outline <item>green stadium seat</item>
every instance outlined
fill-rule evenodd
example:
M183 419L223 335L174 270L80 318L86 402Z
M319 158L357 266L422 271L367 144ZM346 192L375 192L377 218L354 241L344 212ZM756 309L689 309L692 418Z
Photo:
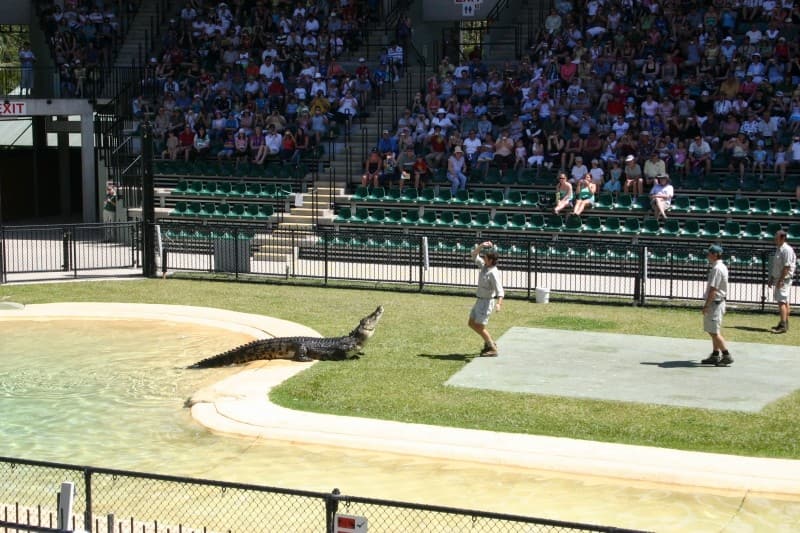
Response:
M781 187L780 183L776 176L765 176L762 182L760 189L762 192L775 193L780 191Z
M617 199L614 205L615 210L627 211L632 209L633 200L631 195L627 193L621 193L617 195Z
M274 215L274 209L272 205L265 205L263 204L259 206L259 212L258 219L268 219Z
M737 221L726 221L724 226L720 232L721 237L728 239L737 239L741 237L742 231L740 223Z
M689 197L685 196L678 196L673 198L670 209L673 213L683 214L691 212L691 201Z
M696 196L693 201L692 212L702 214L707 214L711 212L711 204L707 196Z
M701 183L701 187L703 190L712 192L720 190L721 186L719 176L712 174L704 177Z
M256 198L261 196L262 190L261 184L256 183L252 183L247 185L245 195L245 197L252 198Z
M452 193L450 189L445 187L440 187L439 191L436 195L433 200L435 204L449 204L452 198Z
M369 201L382 201L385 195L385 189L382 187L374 187L369 193L367 199Z
M370 212L367 218L366 217L366 222L370 224L383 224L385 217L385 211L381 208L373 208Z
M401 201L402 191L398 188L390 188L386 193L383 199L384 202L391 203L395 203Z
M793 223L788 226L787 232L787 236L789 240L794 241L800 240L800 223Z
M458 228L470 228L472 225L472 217L470 211L460 211L453 221L453 227Z
M722 191L732 192L738 190L740 187L740 181L738 176L726 176L720 183L720 187Z
M357 207L355 211L352 214L349 220L350 223L366 223L369 216L369 212L367 208L363 207Z
M742 182L740 187L742 191L747 192L752 192L759 191L761 186L760 182L758 178L754 176L746 176Z
M580 216L571 214L567 216L567 217L564 223L564 231L573 232L580 232L583 227L583 222Z
M525 215L521 213L517 213L512 215L508 221L507 230L523 230L527 228L527 223Z
M795 214L792 204L790 199L786 198L780 198L776 200L774 205L772 209L772 214L778 216L790 216Z
M416 225L419 221L419 211L416 209L409 209L403 217L401 221L402 225Z
M523 204L523 197L521 191L510 191L503 201L503 205L507 206L516 207L521 207Z
M632 204L631 208L633 211L644 212L649 211L651 207L651 203L648 195L639 195L632 200Z
M438 217L437 212L431 209L426 209L420 217L417 223L418 226L433 226L437 224Z
M202 208L200 214L200 218L211 218L215 215L216 207L213 202L206 202L202 204Z
M183 201L178 201L175 205L171 211L169 216L176 217L186 216L187 208L187 202Z
M488 205L497 206L504 204L504 196L503 191L499 190L494 190L487 194L487 198L486 200Z
M445 210L440 213L438 218L436 221L436 226L447 228L452 228L454 225L455 217L453 211Z
M471 190L469 201L470 205L476 205L483 206L487 205L487 194L485 190Z
M746 215L750 213L751 207L749 198L745 197L739 197L734 200L729 212L732 214L742 215Z
M688 220L684 222L683 227L681 231L681 235L687 237L699 237L701 234L701 229L698 220Z
M234 197L244 197L246 193L246 184L239 182L241 183L235 183L231 185L231 192L227 195Z
M790 175L785 178L781 187L782 192L790 193L794 193L797 187L800 182L800 178L796 175Z
M534 208L539 207L540 203L540 197L538 192L530 191L526 193L524 198L522 202L522 206L526 207L530 207Z
M748 240L760 240L763 236L763 231L760 222L752 221L747 223L741 233L741 237Z
M532 214L526 228L533 231L541 231L545 229L545 220L543 214Z
M701 184L698 178L691 176L687 176L683 181L682 188L688 190L696 190L700 189Z
M766 224L765 231L765 238L772 239L777 231L785 229L782 223L778 222L771 222Z
M666 220L661 228L661 235L669 237L678 237L681 233L680 221L671 218Z
M382 224L389 225L398 225L402 223L402 209L397 208L387 211Z
M348 223L351 217L351 211L349 207L342 207L338 209L334 222L335 224L339 224Z
M185 180L179 180L176 185L171 192L171 194L181 195L186 194L188 187L189 183Z
M564 220L561 215L553 214L547 217L546 222L544 228L545 231L556 232L561 232L564 228Z
M580 231L587 233L600 233L602 230L602 226L601 219L597 216L591 216L586 219Z
M632 217L627 217L624 221L620 229L620 233L626 235L635 235L639 233L641 228L640 222L638 218Z
M473 218L472 223L472 227L479 229L488 229L491 222L489 213L483 212L481 213L477 213Z
M232 184L227 181L217 181L215 189L215 196L222 196L226 197L231 195L232 188Z
M594 205L594 209L603 210L612 210L614 207L614 201L612 193L601 193L597 198L597 200Z
M728 197L720 197L715 197L713 203L711 207L711 213L726 214L730 211L730 202Z
M721 230L719 222L716 220L707 220L703 225L700 235L705 238L710 239L717 239L721 237Z
M262 211L260 204L249 204L246 209L246 211L250 218L260 221L262 221L268 218L268 215Z
M467 205L469 202L469 192L465 189L463 190L458 190L455 196L452 197L450 203L456 205Z
M418 203L428 204L429 203L433 203L436 196L435 189L428 187L430 188L424 188L419 194L417 200Z
M489 223L489 229L498 230L505 230L508 225L508 219L507 214L503 213L496 213Z
M771 213L772 209L771 203L769 198L758 198L754 200L751 209L751 214L761 217L767 216Z
M620 219L617 217L607 217L604 221L601 228L601 232L607 234L619 234L621 230Z
M401 201L406 202L416 202L418 199L418 192L416 188L407 188L402 191Z
M643 222L640 228L639 235L652 236L661 234L661 229L660 224L658 219L654 218L646 218Z
M216 204L215 209L214 218L226 218L230 216L230 204L219 203L221 204Z
M355 201L363 201L367 199L369 195L369 188L362 185L358 185L351 198Z
M230 218L240 219L245 217L245 208L244 204L231 204L228 216Z

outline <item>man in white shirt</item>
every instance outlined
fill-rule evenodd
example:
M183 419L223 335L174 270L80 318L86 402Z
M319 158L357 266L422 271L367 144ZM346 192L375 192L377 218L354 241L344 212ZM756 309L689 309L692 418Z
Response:
M733 363L733 359L726 346L725 340L721 334L722 320L726 310L725 301L728 290L728 270L721 258L723 251L721 246L714 244L709 247L707 253L707 259L710 265L707 284L704 295L704 305L702 309L704 329L711 337L713 350L709 357L701 361L701 364L706 364L718 366L727 366Z
M279 153L281 148L282 137L276 130L275 125L270 125L267 133L265 137L265 142L268 151L270 155L275 155Z
M650 194L651 205L655 214L657 219L667 219L666 211L669 209L674 194L674 190L670 182L669 176L665 173L661 173L657 177L656 183L652 187Z
M770 276L768 282L768 287L774 287L773 297L779 307L780 323L772 329L773 333L781 334L787 332L789 328L788 321L790 314L790 301L789 294L796 267L797 260L795 251L787 242L787 232L779 229L774 236L776 251L770 262Z

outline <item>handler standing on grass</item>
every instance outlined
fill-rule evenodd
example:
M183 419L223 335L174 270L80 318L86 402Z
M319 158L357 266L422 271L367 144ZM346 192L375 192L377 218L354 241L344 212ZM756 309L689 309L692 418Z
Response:
M472 259L480 270L476 294L477 300L471 310L468 323L469 327L481 336L484 341L484 347L480 353L480 357L494 357L498 355L497 347L486 327L489 317L496 307L497 311L501 310L502 303L504 296L504 291L499 271L497 267L498 255L491 241L486 241L476 245L471 254Z
M702 309L704 330L709 334L712 340L713 352L700 363L718 366L726 366L734 362L726 346L725 341L721 333L722 319L725 312L725 301L728 289L728 270L721 258L723 251L721 246L714 244L708 248L707 257L710 267L708 275L708 281L704 296L704 305Z
M790 314L789 294L796 266L796 255L794 250L787 242L787 232L779 229L774 236L774 242L776 246L776 250L770 264L770 275L768 283L768 287L774 287L773 292L774 299L778 305L780 320L777 326L770 328L772 332L778 334L786 333L790 327L788 321Z

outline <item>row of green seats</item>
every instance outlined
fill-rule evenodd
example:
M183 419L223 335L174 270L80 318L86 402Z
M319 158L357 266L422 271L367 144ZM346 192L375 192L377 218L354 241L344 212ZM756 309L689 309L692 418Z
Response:
M762 178L752 174L748 174L742 179L736 174L719 175L711 174L703 177L686 176L688 177L672 176L672 185L678 190L724 191L731 192L739 191L748 192L766 192L775 193L780 192L793 193L798 183L798 176L794 175L787 176L782 182L776 175L767 175Z
M502 190L483 190L479 189L459 190L454 196L449 188L440 187L438 193L431 187L425 188L419 191L414 188L407 188L402 190L393 188L386 189L382 187L369 188L364 186L358 186L351 199L356 202L407 203L488 206L539 207L543 201L543 194L535 191L510 191L506 196Z
M168 215L172 217L197 218L220 218L232 220L267 220L274 214L274 210L272 206L267 204L248 204L236 203L232 204L207 202L178 202Z
M154 162L154 171L155 175L198 176L211 177L218 176L270 178L287 180L301 178L308 174L308 167L303 163L297 165L274 162L259 165L247 162L237 164L233 161L223 161L219 162L200 160L196 161L161 160Z
M712 199L705 196L697 196L692 199L684 196L679 196L673 199L670 211L676 213L686 213L707 214L712 213L732 215L781 216L792 216L800 214L800 211L789 198L778 198L774 202L769 198L764 197L756 198L739 197L732 199L728 197L716 197Z
M291 186L286 184L265 183L267 184L223 181L194 181L180 180L170 194L188 196L213 196L249 198L286 198L291 192Z
M440 211L426 210L422 215L415 209L404 211L399 208L385 210L381 208L356 208L354 212L350 208L344 207L338 211L334 224L358 224L392 226L436 227L454 229L504 230L643 236L687 237L711 239L747 239L751 240L770 239L778 229L782 228L781 223L770 223L763 226L758 222L749 222L743 225L736 221L721 222L717 220L704 221L667 219L663 224L654 218L641 219L634 217L620 218L613 216L602 219L598 216L581 217L576 215L569 216L534 214L529 216L523 213L497 213L492 216L488 213L473 213L469 211ZM800 222L788 226L789 238L800 238Z

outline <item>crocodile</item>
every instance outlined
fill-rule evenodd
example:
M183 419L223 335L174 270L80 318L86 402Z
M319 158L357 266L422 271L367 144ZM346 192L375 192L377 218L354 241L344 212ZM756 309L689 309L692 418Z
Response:
M383 307L379 305L374 312L361 319L357 327L346 336L325 338L313 337L279 337L252 341L227 351L202 360L188 367L190 368L209 368L243 364L256 360L289 359L302 362L317 360L342 360L363 355L362 349L373 333L383 313Z

